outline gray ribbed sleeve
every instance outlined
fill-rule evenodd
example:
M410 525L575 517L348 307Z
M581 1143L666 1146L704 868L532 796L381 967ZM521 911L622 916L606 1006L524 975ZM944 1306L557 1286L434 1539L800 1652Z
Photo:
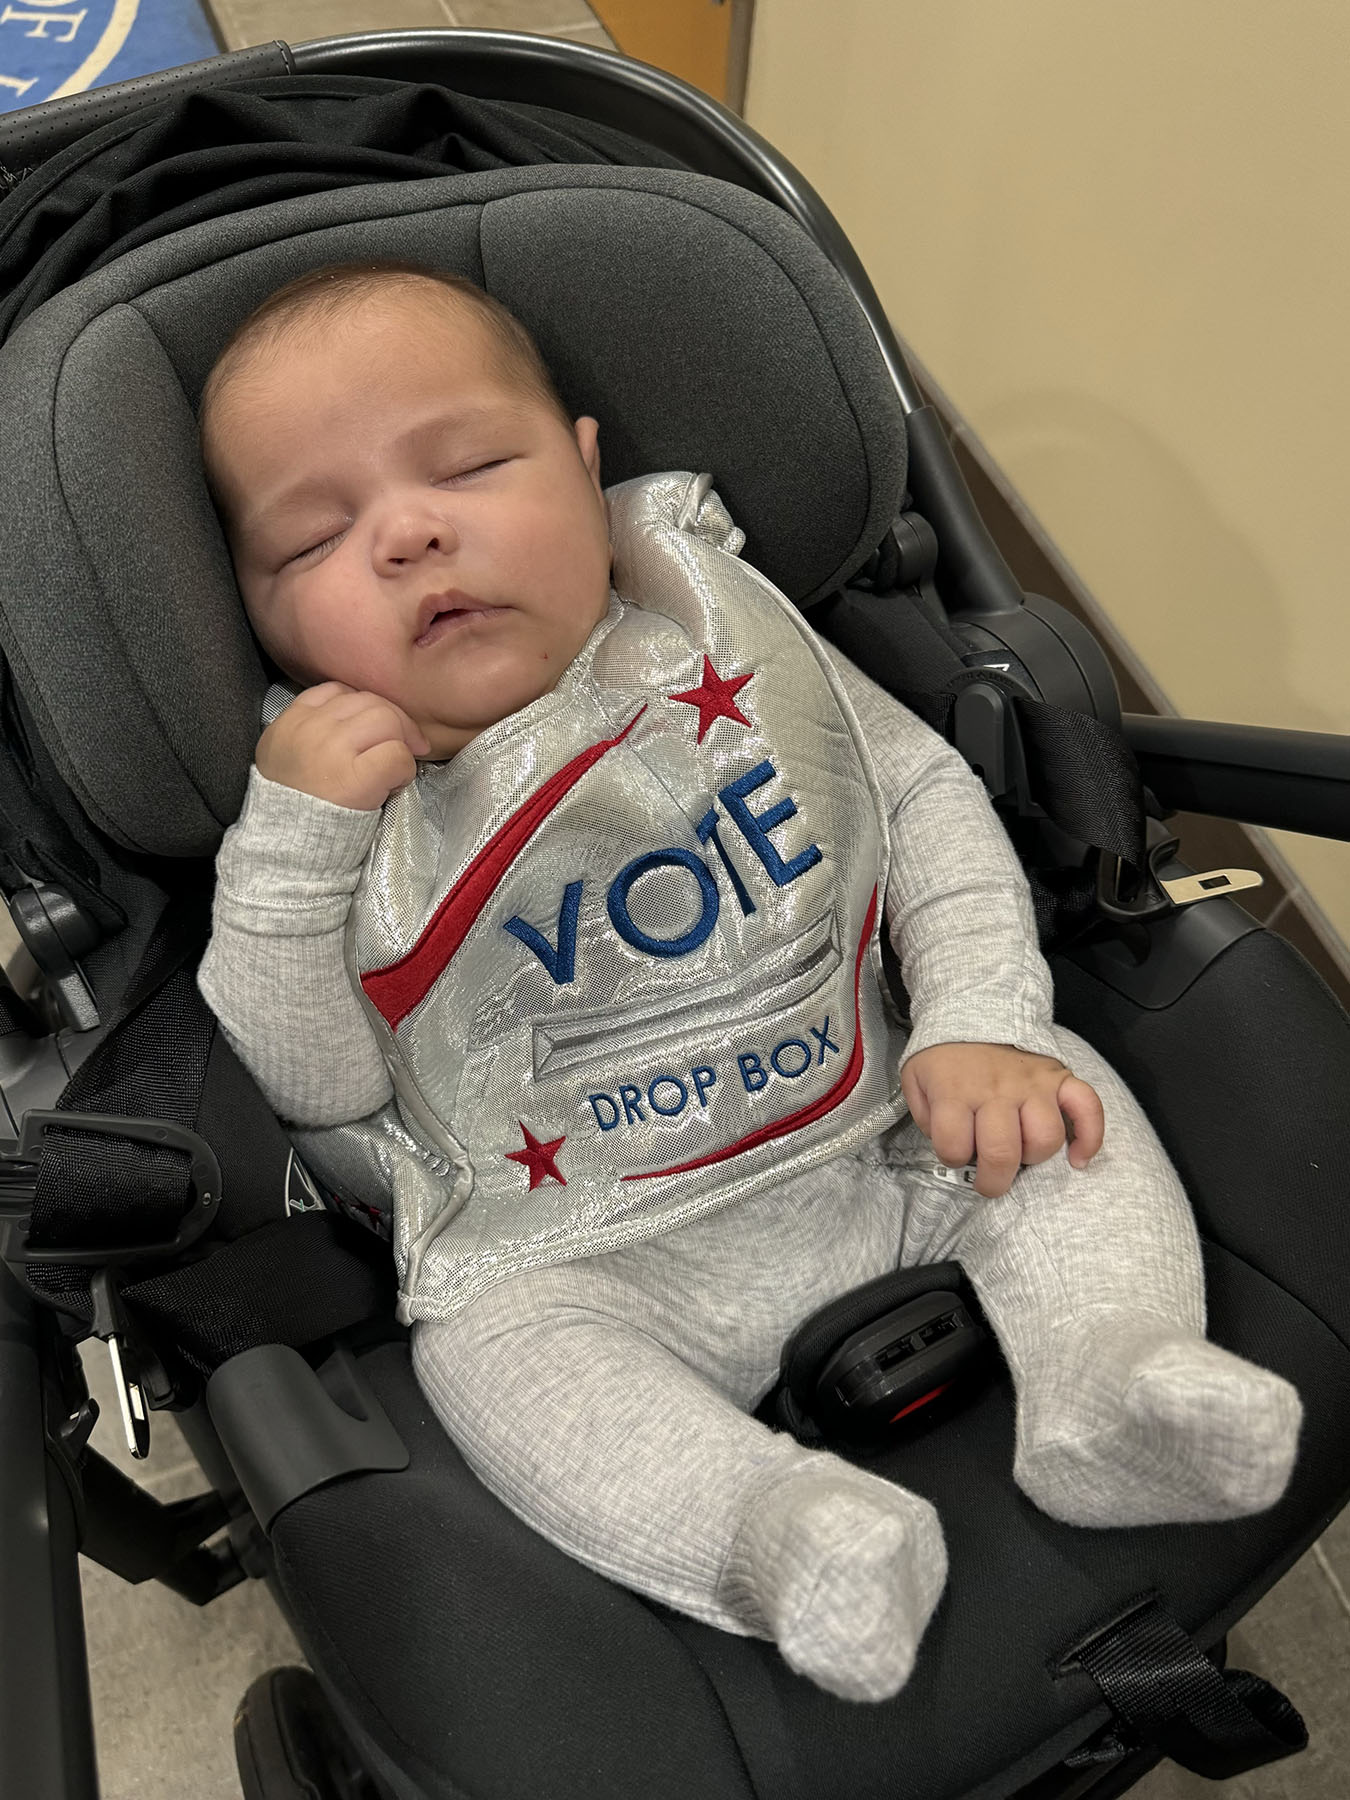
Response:
M280 1117L310 1127L365 1118L391 1099L392 1087L382 1053L345 965L344 938L348 908L381 815L354 811L275 785L253 769L241 818L227 834L220 852L212 938L200 970L200 988L238 1054ZM1030 896L1022 870L979 782L956 751L836 652L831 653L873 756L891 825L892 855L885 919L910 992L913 1032L905 1056L941 1041L997 1042L1053 1056L1051 981L1037 946Z
M227 832L218 856L212 937L199 971L199 987L233 1047L278 1115L306 1126L345 1123L369 1115L391 1098L393 1090L383 1055L346 968L343 943L349 906L381 816L379 811L354 811L271 782L253 767L240 820Z
M910 997L913 1028L904 1059L936 1043L990 1041L1058 1058L1060 1053L1052 1036L1053 990L1049 969L1039 951L1032 902L1025 874L981 783L957 751L831 647L827 646L857 715L890 816L892 859L886 899L886 924Z

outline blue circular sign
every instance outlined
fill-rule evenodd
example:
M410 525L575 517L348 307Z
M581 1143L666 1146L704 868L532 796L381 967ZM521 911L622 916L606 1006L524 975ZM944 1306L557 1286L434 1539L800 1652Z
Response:
M194 0L0 0L0 111L9 111L216 54L219 46Z

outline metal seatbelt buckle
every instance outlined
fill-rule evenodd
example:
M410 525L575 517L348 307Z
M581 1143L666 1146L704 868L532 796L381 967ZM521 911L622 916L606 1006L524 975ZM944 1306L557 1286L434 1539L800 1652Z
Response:
M1164 916L1171 911L1262 885L1265 878L1255 870L1235 868L1216 869L1177 877L1164 877L1159 871L1175 854L1180 840L1169 837L1148 848L1145 870L1128 892L1125 885L1127 866L1119 856L1105 851L1099 853L1096 888L1096 906L1106 917L1121 923L1137 923Z
M143 1460L148 1454L150 1443L149 1411L144 1387L140 1379L131 1373L130 1336L113 1269L104 1267L91 1277L90 1292L93 1307L92 1334L107 1345L128 1450L134 1459Z
M1174 906L1189 905L1202 900L1263 885L1264 878L1258 871L1236 868L1223 868L1176 878L1159 878L1159 884Z

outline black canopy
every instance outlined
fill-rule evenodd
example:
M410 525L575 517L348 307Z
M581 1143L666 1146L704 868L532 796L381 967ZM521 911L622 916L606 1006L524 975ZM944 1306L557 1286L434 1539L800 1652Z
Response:
M278 76L247 80L145 107L86 135L28 172L8 171L13 188L0 207L0 342L30 313L62 289L138 245L208 219L323 190L536 164L600 164L682 168L682 161L614 128L534 105L472 99L438 86L367 77Z

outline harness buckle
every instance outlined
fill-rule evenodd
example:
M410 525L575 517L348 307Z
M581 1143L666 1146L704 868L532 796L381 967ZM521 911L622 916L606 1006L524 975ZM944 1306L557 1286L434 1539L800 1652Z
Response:
M107 1345L128 1450L134 1459L143 1460L148 1454L150 1439L149 1415L144 1386L138 1372L134 1377L128 1370L135 1365L125 1311L121 1303L114 1270L106 1266L94 1272L90 1282L90 1294L93 1307L92 1334Z
M1118 855L1103 850L1099 854L1096 883L1096 904L1100 912L1118 923L1139 923L1200 902L1261 886L1265 877L1251 869L1225 868L1173 877L1162 876L1160 870L1176 853L1180 840L1170 836L1148 848L1145 869L1127 892L1124 887L1126 865Z
M1199 901L1263 885L1264 878L1258 871L1236 868L1223 868L1171 879L1160 879L1160 885L1176 907L1190 905Z

